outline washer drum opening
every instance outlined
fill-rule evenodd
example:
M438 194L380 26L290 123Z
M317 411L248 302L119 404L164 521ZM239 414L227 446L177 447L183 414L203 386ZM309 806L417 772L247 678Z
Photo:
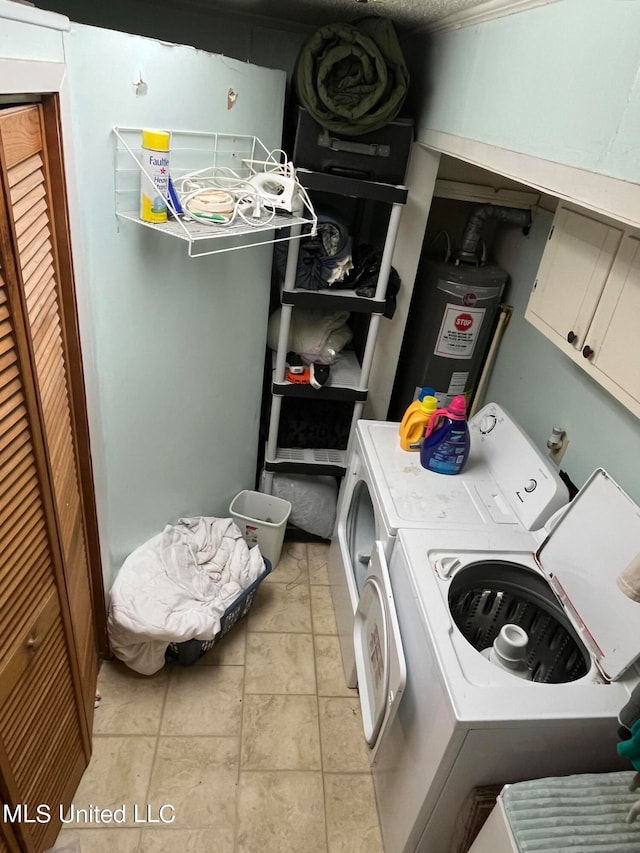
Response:
M479 652L489 647L505 624L516 624L526 631L529 639L526 658L531 680L540 683L556 684L574 681L586 675L590 667L590 656L545 580L534 572L520 565L504 561L481 561L465 567L453 578L449 592L449 605L453 620L465 639Z

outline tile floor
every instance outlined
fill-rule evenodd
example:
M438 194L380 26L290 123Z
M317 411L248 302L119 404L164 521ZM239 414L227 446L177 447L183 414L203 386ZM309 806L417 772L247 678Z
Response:
M281 561L259 588L249 612L195 667L169 666L150 678L137 675L116 661L102 665L98 685L103 698L95 713L93 758L76 794L75 807L125 808L125 824L64 826L54 850L87 853L205 853L382 853L374 795L361 727L359 703L356 691L345 688L326 568L328 545L285 542ZM159 819L161 805L173 805L175 820L170 824L137 823L133 820Z

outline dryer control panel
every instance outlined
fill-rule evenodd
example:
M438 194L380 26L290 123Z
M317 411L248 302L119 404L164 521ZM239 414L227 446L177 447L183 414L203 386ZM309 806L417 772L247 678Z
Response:
M555 470L550 467L545 457L522 429L501 406L491 402L470 419L471 455L485 464L520 522L528 530L539 530L553 514L568 502L569 497L567 489Z

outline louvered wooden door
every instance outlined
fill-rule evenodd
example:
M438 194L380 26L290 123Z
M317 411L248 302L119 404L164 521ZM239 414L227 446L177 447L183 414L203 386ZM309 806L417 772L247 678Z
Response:
M5 823L0 825L0 853L19 853L19 848L10 826ZM0 799L0 808L3 808L3 801Z
M60 528L68 593L88 717L92 719L94 702L97 658L93 618L93 611L74 443L59 289L59 280L53 235L53 228L41 108L35 105L0 114L0 145L7 196L7 211L14 237L18 266L18 273L23 293L52 476L55 504Z
M15 829L23 849L39 853L52 843L58 830L60 808L70 802L88 761L97 669L96 642L83 510L78 475L78 461L70 399L68 353L59 284L59 272L41 107L35 106L0 112L0 159L3 203L0 212L0 502L0 764L4 795L11 805L26 804L28 818L39 804L50 807L51 822L21 822Z
M12 317L12 307L4 280L0 280L0 699L0 766L9 806L26 802L28 810L47 803L56 814L60 804L69 802L88 762L88 747L83 741L82 710L74 680L79 681L78 667L74 660L70 619L65 620L60 591L63 581L56 531L51 529L52 505L46 506L48 488L43 443L31 426L37 416L35 396L27 391L31 383L26 342L20 342ZM57 831L55 823L21 823L15 828L27 850L42 851L52 841Z

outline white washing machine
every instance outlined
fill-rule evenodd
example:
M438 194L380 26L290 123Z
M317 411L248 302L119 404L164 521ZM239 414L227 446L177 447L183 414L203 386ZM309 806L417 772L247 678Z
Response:
M390 578L390 591L378 580L387 613L399 628L398 634L379 626L380 618L368 622L366 612L357 616L354 641L371 654L358 656L357 673L364 718L372 719L371 698L384 694L387 702L377 711L381 723L366 730L385 853L450 853L462 805L475 787L571 773L600 772L626 767L616 755L618 716L640 676L634 662L640 653L640 605L623 595L614 580L640 554L640 509L601 468L595 472L571 504L549 521L548 530L533 532L495 524L466 530L400 530L387 573L376 568L376 578ZM515 625L527 634L526 679L498 666L482 655L504 625ZM386 559L381 545L372 552L371 567ZM503 491L510 504L520 503L521 492ZM406 678L397 678L399 659ZM368 636L362 639L360 625L367 625Z
M375 541L382 543L385 559L389 562L399 529L445 528L460 531L494 526L500 529L534 529L542 526L548 517L568 500L567 489L555 472L548 467L529 438L502 408L493 403L484 407L469 422L471 446L468 462L460 475L446 476L426 470L420 465L419 454L401 450L397 423L360 420L357 425L354 445L339 497L335 527L328 558L329 577L347 686L355 687L357 683L353 642L354 617ZM515 510L504 497L505 490L519 495Z

